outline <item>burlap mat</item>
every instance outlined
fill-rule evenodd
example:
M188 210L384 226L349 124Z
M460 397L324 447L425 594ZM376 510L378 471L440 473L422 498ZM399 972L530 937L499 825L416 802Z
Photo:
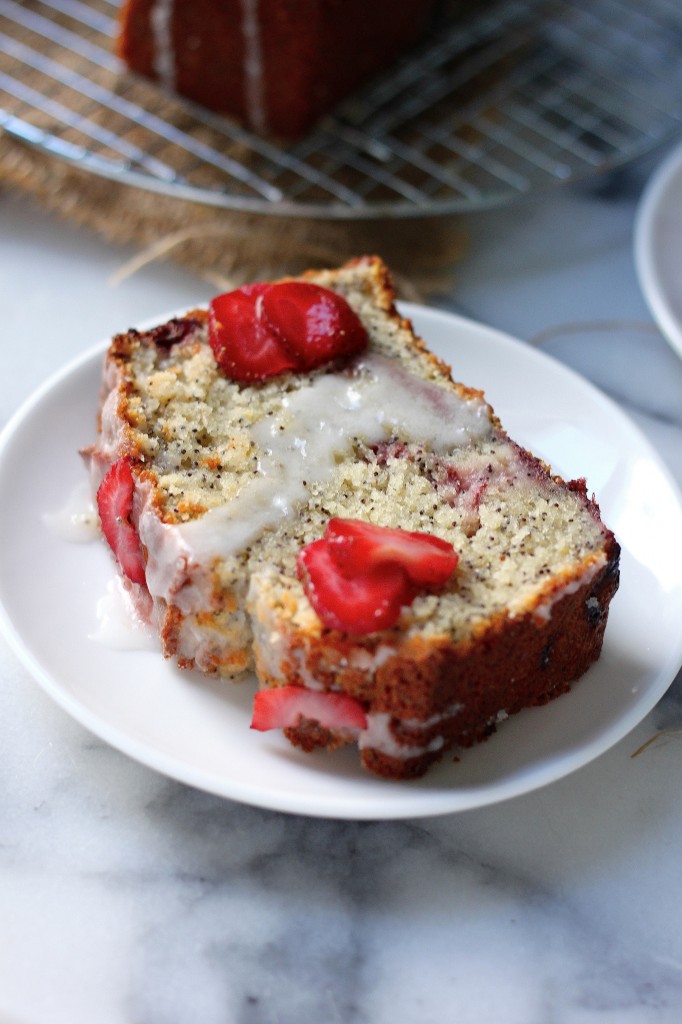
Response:
M112 242L134 246L138 255L121 269L121 277L154 260L169 260L212 282L221 290L246 281L300 272L310 267L332 266L356 255L371 253L381 255L392 269L402 298L418 299L449 291L455 266L466 251L466 231L453 216L356 222L296 219L234 212L142 189L104 178L5 136L0 136L0 187L19 190L64 219L91 230Z

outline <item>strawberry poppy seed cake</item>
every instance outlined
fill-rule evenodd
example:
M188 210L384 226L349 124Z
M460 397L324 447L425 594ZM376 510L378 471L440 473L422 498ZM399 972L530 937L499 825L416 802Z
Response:
M370 6L363 0L125 0L120 9L117 51L131 70L159 82L167 91L185 96L205 107L234 117L256 133L295 139L346 96L394 61L403 50L416 43L430 22L436 5L433 0L375 0Z
M419 776L448 750L485 739L504 717L562 694L600 654L609 605L618 585L619 547L581 481L565 482L507 436L481 392L456 383L396 310L390 276L380 259L365 257L337 269L273 283L257 283L217 297L208 306L143 333L132 330L115 338L106 356L98 441L87 452L105 536L136 606L157 626L165 655L184 667L236 678L253 668L259 680L251 725L258 730L283 729L291 742L307 751L356 742L365 768L397 780Z

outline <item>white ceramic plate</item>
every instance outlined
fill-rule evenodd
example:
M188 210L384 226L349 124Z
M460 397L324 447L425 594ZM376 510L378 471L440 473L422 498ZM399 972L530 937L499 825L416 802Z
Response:
M416 307L404 307L435 351L452 364L456 377L484 389L512 435L546 459L565 477L585 476L623 547L622 586L613 603L602 658L570 692L547 706L524 712L507 721L490 741L464 753L459 764L448 757L424 779L411 783L389 783L361 771L355 750L306 755L293 749L279 733L260 734L249 730L252 684L224 684L175 669L156 652L112 650L89 638L97 627L96 604L112 576L112 564L103 543L76 544L60 539L45 525L43 513L60 509L85 473L77 449L93 439L102 349L87 354L47 383L22 409L5 430L0 447L0 601L5 632L29 671L65 710L95 734L147 766L199 788L255 805L325 817L371 819L434 815L485 805L540 787L586 764L626 734L655 705L674 677L682 660L682 507L680 497L654 451L620 411L589 384L550 358L490 329L456 317Z
M677 353L682 357L682 212L682 145L671 153L653 176L646 188L637 213L634 236L635 260L640 284L646 301L656 322Z

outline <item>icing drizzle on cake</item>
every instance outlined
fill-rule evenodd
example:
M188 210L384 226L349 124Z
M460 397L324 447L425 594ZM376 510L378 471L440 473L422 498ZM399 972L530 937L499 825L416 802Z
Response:
M361 358L349 372L318 375L312 386L295 390L284 398L278 415L262 419L253 429L253 436L260 449L259 475L251 479L231 502L208 511L202 517L176 526L191 552L202 561L211 557L225 558L236 554L284 517L291 516L307 496L307 483L328 481L334 471L337 455L348 451L356 438L371 444L399 435L404 441L419 440L438 454L492 435L487 403L479 397L466 398L410 375L390 360L375 353Z
M241 0L241 28L243 47L244 102L247 122L256 132L265 133L268 129L265 109L264 80L261 34L259 20L259 0ZM151 9L150 20L153 43L153 70L159 81L166 90L174 92L177 86L177 69L173 36L174 0L156 0Z
M172 25L174 9L174 0L157 0L150 11L150 21L154 43L153 62L154 71L163 87L170 91L174 91L176 84L176 73L175 54L172 36Z
M243 65L245 88L245 102L247 121L257 133L265 133L268 128L265 112L263 62L258 7L258 0L242 0L242 31L244 47L244 60Z

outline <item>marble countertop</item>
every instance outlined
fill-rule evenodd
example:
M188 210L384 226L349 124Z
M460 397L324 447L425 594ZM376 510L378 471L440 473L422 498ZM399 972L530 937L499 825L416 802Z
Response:
M508 802L455 815L390 822L325 821L255 809L195 790L145 768L89 734L52 703L0 639L0 866L0 1024L432 1024L677 1024L682 1018L682 730L682 675L640 726L607 753L560 782ZM607 391L655 445L678 482L682 484L682 363L655 328L637 282L632 251L633 222L642 188L664 153L612 175L469 218L472 249L456 269L453 291L432 304L473 317L542 347ZM15 195L0 192L0 298L4 339L0 359L0 427L43 379L101 338L146 318L209 298L211 286L173 267L153 264L114 288L110 277L132 253L58 222ZM661 730L671 730L635 759L632 752Z

